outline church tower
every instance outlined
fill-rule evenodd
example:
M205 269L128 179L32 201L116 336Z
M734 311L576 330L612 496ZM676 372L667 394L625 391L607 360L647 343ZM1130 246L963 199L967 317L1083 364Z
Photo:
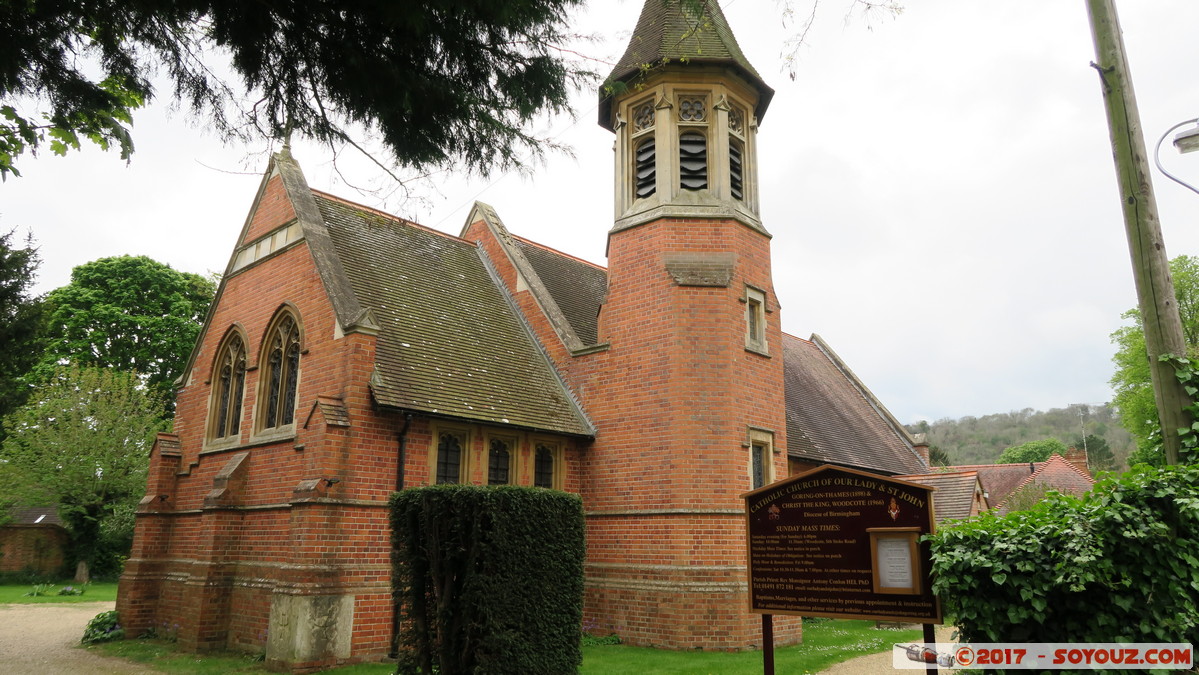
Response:
M599 315L599 341L606 347L582 394L598 431L585 461L584 499L588 515L587 620L617 630L628 642L672 648L743 648L760 646L760 618L747 612L744 507L740 494L787 475L783 364L778 302L771 278L770 237L759 216L756 131L773 93L745 58L715 0L647 0L628 49L600 92L599 123L615 133L615 221L608 240L608 292ZM799 640L799 619L778 617L775 641L783 644Z

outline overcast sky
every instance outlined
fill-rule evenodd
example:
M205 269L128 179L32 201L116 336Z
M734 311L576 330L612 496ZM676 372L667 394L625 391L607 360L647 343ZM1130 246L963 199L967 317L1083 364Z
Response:
M785 332L802 337L820 333L902 422L1109 401L1111 334L1135 297L1097 73L1088 65L1095 58L1083 0L910 0L899 18L844 19L849 0L825 1L791 81L779 56L794 26L785 27L772 0L725 1L725 12L748 58L777 92L759 131L762 216L773 236L774 278ZM36 288L43 293L68 282L71 267L106 255L146 255L197 274L224 270L266 164L268 145L226 147L185 116L155 104L135 116L136 154L128 168L116 155L89 148L65 158L46 156L19 162L24 176L0 184L0 227L32 231L44 259ZM574 148L576 158L556 157L528 178L510 175L475 181L443 174L425 203L358 193L332 172L327 151L301 142L292 145L311 186L457 234L475 198L493 205L512 232L602 265L612 214L612 136L595 123L596 94L583 91L576 99L577 120L555 119L543 131ZM1149 151L1169 126L1199 115L1195 70L1199 61L1199 3L1192 0L1126 0L1118 4ZM1166 246L1171 256L1199 253L1199 196L1154 174ZM606 38L578 49L610 63L622 53L642 2L594 2L578 19L579 30ZM1177 155L1167 142L1162 162L1182 177L1199 184L1199 155ZM377 182L377 172L347 162L344 168L358 186ZM811 0L794 0L801 15Z

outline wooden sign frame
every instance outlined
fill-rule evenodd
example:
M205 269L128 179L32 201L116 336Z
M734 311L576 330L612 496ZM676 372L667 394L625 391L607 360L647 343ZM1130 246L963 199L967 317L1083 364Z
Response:
M920 528L867 528L870 545L873 592L883 594L921 595L922 590L922 578L918 546ZM885 541L902 541L901 551L905 551L906 569L902 573L909 582L903 585L887 585L885 582L894 580L883 574L884 567L893 561L886 559L880 551L880 545Z
M931 591L931 546L920 537L935 531L933 487L840 466L825 465L741 495L745 500L747 550L748 612L766 615L776 614L932 624L942 623L940 602ZM879 544L900 535L907 544L910 585L882 586L905 578L901 570L894 570L898 576L880 579Z

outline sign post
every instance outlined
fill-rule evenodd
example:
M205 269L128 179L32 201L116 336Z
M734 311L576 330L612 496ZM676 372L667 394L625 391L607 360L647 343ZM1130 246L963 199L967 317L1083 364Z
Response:
M920 542L921 537L935 530L931 487L847 468L826 465L744 494L748 544L749 610L763 615L763 643L765 663L773 662L773 640L768 640L770 614L783 614L926 624L926 633L942 620L940 604L931 589L929 544Z

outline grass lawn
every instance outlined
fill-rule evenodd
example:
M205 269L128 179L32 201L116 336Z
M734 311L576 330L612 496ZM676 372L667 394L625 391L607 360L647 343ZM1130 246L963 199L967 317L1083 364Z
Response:
M759 675L762 671L762 655L760 651L742 652L678 652L620 645L602 645L583 648L584 659L581 671L584 675L640 675L644 674L715 675ZM918 641L922 639L922 630L899 630L875 629L873 621L847 620L805 621L803 632L804 644L775 650L776 672L792 674L817 673L822 669L857 656L889 650L893 643Z
M98 582L86 585L83 595L58 595L59 591L65 587L77 588L79 586L69 581L45 586L45 594L34 597L24 595L35 589L35 584L11 585L0 585L0 604L74 603L85 602L111 602L116 600L117 582Z
M138 640L134 639L100 644L89 647L106 656L122 658L138 663L142 663L167 673L214 675L226 673L241 675L268 675L272 672L265 669L261 661L251 655L234 654L208 655L201 657L176 651L173 644L160 640ZM361 664L322 671L330 675L389 675L394 672L394 664Z
M585 675L644 675L667 674L694 675L760 675L762 666L762 652L678 652L620 645L584 646L581 672ZM893 643L918 641L923 638L920 629L899 631L874 629L874 622L832 620L805 623L803 645L776 649L775 658L778 672L791 674L812 673L857 656L888 650ZM253 657L237 655L195 657L173 651L173 645L155 640L128 640L94 646L103 654L148 664L167 673L235 673L241 675L264 675L268 672ZM389 675L395 666L385 664L371 664L346 667L325 671L331 675Z

